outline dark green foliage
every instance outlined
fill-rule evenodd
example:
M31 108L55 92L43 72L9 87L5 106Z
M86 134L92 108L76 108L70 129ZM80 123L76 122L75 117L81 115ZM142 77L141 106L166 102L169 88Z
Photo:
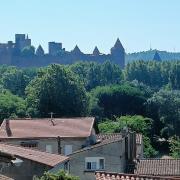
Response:
M79 180L79 178L74 176L72 176L68 174L63 171L59 171L59 172L54 174L54 173L45 172L43 176L40 178L35 178L35 180Z
M179 112L180 104L180 91L176 91L174 90L170 91L166 90L160 90L159 92L155 93L152 97L148 99L147 104L147 105L149 112L149 116L151 116L155 121L154 128L161 133L162 136L168 139L170 137L174 135L176 135L180 136L180 130L179 132L180 122L180 110Z
M13 94L24 97L25 93L25 89L29 82L35 77L37 73L36 74L36 69L18 69L15 67L9 66L1 66L0 69L0 83L2 87L2 88L10 90Z
M13 118L20 117L25 117L26 113L26 108L25 101L21 98L17 96L10 93L9 91L5 90L1 90L0 95L0 119L1 121L6 118L13 117L11 118L15 117Z
M71 70L78 75L83 82L85 87L88 91L98 86L102 86L112 84L116 84L120 83L123 78L122 71L119 66L108 61L101 64L100 64L92 62L89 63L85 62L80 62L70 66Z
M152 147L150 139L148 136L150 136L150 132L153 120L149 118L145 118L142 116L136 115L134 116L122 116L117 118L113 121L111 121L107 119L103 122L101 122L98 126L101 133L114 133L121 132L121 130L125 127L127 127L136 132L139 133L143 134L144 152L145 157L152 157L156 155L157 153L153 147Z
M98 87L91 92L91 96L96 97L94 100L97 105L93 107L95 107L99 106L99 108L103 111L103 115L106 117L114 117L112 116L116 115L137 114L144 114L145 112L145 108L144 104L146 101L146 99L143 92L139 88L129 85L131 84L126 83L125 84L119 85L110 86Z
M170 150L172 157L176 158L180 158L180 137L176 136L174 136L169 139L170 146Z
M160 54L161 59L165 61L180 60L180 53L176 52L178 53L173 52L161 51L155 49L153 50L144 51L140 52L130 53L126 55L126 62L131 62L137 60L143 60L145 61L152 60L156 52L158 52L159 56Z
M142 61L134 61L126 66L125 71L125 76L127 80L131 81L136 80L143 83L156 89L161 88L161 87L169 84L174 89L179 89L180 79L180 61L176 61L170 62L169 61L165 62L147 61L148 62Z
M28 85L27 90L27 101L29 113L33 116L41 115L39 116L44 117L49 116L49 113L52 112L56 113L56 116L60 117L65 116L69 117L74 116L85 116L88 112L88 98L86 94L85 90L78 78L73 72L63 66L59 65L51 65L39 72L37 77Z

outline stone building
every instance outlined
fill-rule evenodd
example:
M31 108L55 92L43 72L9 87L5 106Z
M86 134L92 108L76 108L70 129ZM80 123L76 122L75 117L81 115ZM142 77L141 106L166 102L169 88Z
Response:
M51 153L68 155L69 154L91 144L95 143L96 139L95 138L95 131L93 127L94 123L94 118L60 118L58 119L14 119L4 120L0 128L0 141L4 143L11 143L9 144L19 145L23 147L27 147L32 148Z
M49 42L48 45L49 52L46 55L41 45L38 47L35 54L28 56L22 56L21 52L23 48L31 46L31 39L30 39L24 34L16 34L15 37L15 42L14 44L11 40L7 43L0 44L0 64L4 64L16 66L21 67L39 67L46 66L53 63L62 64L71 64L78 61L92 61L100 63L102 63L108 60L112 62L113 63L117 64L122 68L124 68L125 64L125 51L119 39L119 37L117 40L115 44L111 49L109 54L106 54L100 53L98 48L96 46L92 54L87 54L83 53L77 45L75 47L72 51L67 51L62 47L62 43L56 42Z
M49 171L57 168L58 166L58 170L62 169L68 171L69 171L69 158L65 156L62 155L52 154L45 152L35 150L18 146L8 144L4 144L0 143L0 152L9 153L7 154L12 154L16 159L8 163L7 162L5 163L1 161L0 164L1 167L0 172L1 174L16 180L31 180L34 178L33 177L37 176L41 177L45 171Z

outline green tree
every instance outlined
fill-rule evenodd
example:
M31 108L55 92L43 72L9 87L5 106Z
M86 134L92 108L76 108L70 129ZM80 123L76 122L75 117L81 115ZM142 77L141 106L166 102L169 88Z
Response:
M11 66L7 67L5 66L1 66L0 69L0 83L3 88L6 89L10 90L13 94L24 97L25 95L25 89L29 82L35 77L37 73L36 74L36 69L32 68L26 69L19 69L15 67Z
M159 92L155 93L154 94L151 98L148 99L147 103L147 107L149 112L149 116L153 118L154 120L154 128L156 128L156 132L161 132L160 136L161 135L166 138L168 139L170 137L174 135L176 135L180 136L179 128L180 126L180 108L179 110L180 104L180 91L170 90L172 91L164 90L160 90Z
M58 116L84 116L88 114L88 109L89 99L83 86L78 77L74 73L64 66L55 64L51 65L45 69L39 71L38 75L35 79L31 81L26 90L27 95L27 99L28 111L32 116L40 115L41 117L45 117L49 116L49 112L54 112Z
M129 128L137 133L141 133L143 136L144 152L144 156L147 157L152 157L156 155L157 155L157 153L151 144L151 140L149 137L152 124L152 119L137 115L133 115L135 116L124 116L118 117L113 121L107 119L103 122L99 123L98 127L100 132L103 133L114 133L121 132L124 127L128 127Z
M170 153L172 157L176 158L180 158L180 138L178 136L174 136L169 139L170 149Z
M74 176L72 176L68 174L63 171L58 171L60 172L54 173L45 172L43 176L40 178L35 178L35 180L79 180L79 178Z
M79 62L70 66L70 69L79 76L83 83L87 91L89 91L94 88L98 86L101 86L113 84L117 84L121 82L123 78L122 70L121 70L119 66L114 64L109 61L107 61L103 63L102 64L93 62Z
M178 61L176 62L171 65L171 69L169 73L169 78L170 82L169 82L172 88L173 89L177 89L177 90L179 89L180 91L180 62Z
M9 91L5 90L1 90L0 95L0 120L2 120L6 118L15 117L13 118L18 117L25 117L26 113L26 108L25 101L21 98L17 96L10 93Z
M95 100L91 102L91 107L95 107L101 109L102 112L104 117L112 118L115 114L115 116L130 114L130 115L137 114L145 114L145 108L144 104L146 101L146 97L143 91L142 91L137 87L135 87L128 83L125 83L121 85L116 85L108 86L98 87L91 92L91 96ZM93 108L91 112L96 112Z

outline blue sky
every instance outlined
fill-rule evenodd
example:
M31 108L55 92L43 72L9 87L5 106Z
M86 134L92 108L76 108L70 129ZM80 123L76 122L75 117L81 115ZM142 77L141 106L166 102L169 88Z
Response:
M81 50L88 53L92 52L96 44L102 53L108 53L110 48L114 45L115 40L119 37L127 52L143 51L149 49L151 44L152 48L156 49L172 51L180 51L180 0L0 0L0 42L5 42L9 40L14 40L14 33L28 33L33 43L36 47L41 44L46 51L48 41L57 41L62 42L64 47L68 50L72 50L77 43Z

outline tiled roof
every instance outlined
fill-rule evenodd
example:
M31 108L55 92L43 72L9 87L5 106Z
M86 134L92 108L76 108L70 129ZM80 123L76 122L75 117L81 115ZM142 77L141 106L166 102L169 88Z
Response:
M118 138L122 138L122 134L120 133L108 133L110 134L106 133L104 134L102 133L96 135L97 140L101 140L112 139L110 140ZM142 134L136 134L136 143L138 144L142 144Z
M61 137L86 137L90 136L91 132L94 122L94 118L86 117L84 118L67 118L53 119L52 121L49 119L22 119L14 120L16 119L8 120L4 120L0 128L0 139L7 138L45 138L50 137L48 138Z
M39 162L39 163L47 165L51 167L53 167L58 164L63 162L69 159L70 158L65 156L54 154L48 153L36 150L31 149L18 146L8 144L4 144L0 143L0 151L11 154L18 158L18 157L21 158L27 159L35 162Z
M137 163L134 174L150 175L169 176L180 176L180 159L139 159L141 160Z
M166 177L152 176L142 175L128 174L116 173L100 172L96 172L95 177L96 175L96 180L167 180L165 179L169 180L178 179L176 178L171 177Z
M0 174L0 180L14 180L12 178L5 176Z
M120 133L101 133L96 135L96 139L101 141L108 140L114 140L112 139L122 138L122 134Z
M85 151L96 148L109 144L116 142L118 142L122 140L122 136L117 135L119 136L111 138L97 139L97 143L94 144L83 148L72 153L73 154L79 153Z

